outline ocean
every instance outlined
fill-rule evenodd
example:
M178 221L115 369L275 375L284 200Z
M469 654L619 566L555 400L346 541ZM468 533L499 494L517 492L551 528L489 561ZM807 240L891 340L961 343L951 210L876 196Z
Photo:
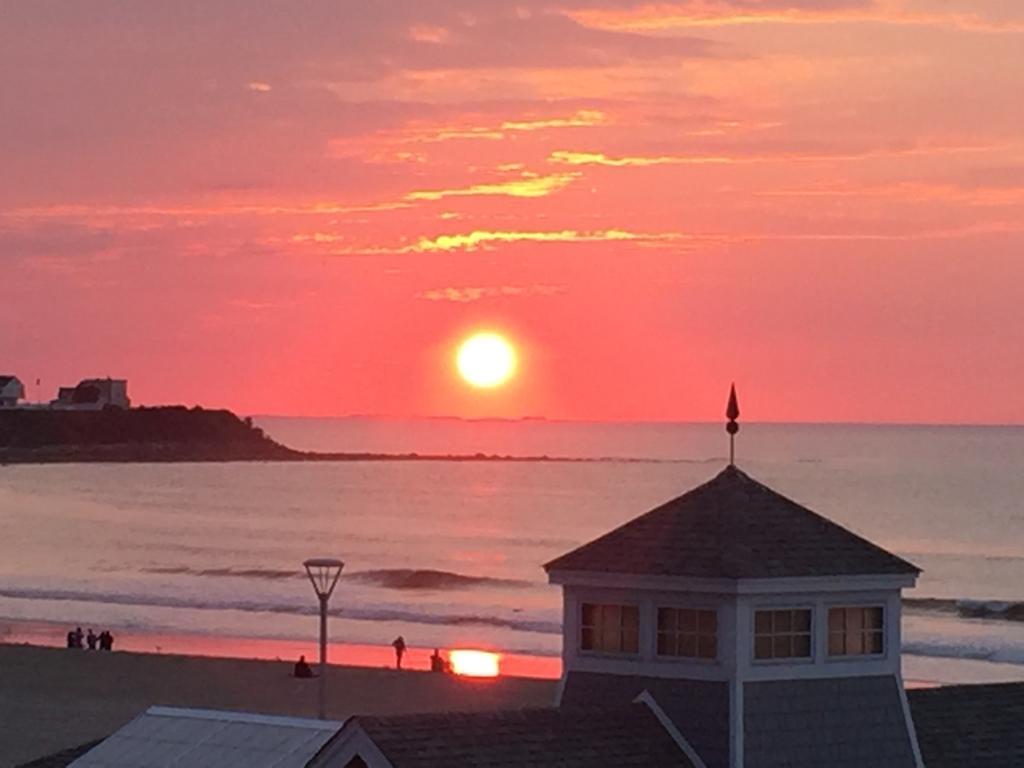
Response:
M331 639L346 643L385 646L401 634L412 647L485 648L530 656L557 657L561 647L559 590L547 584L541 564L714 476L726 463L727 437L721 424L592 424L567 422L264 418L254 420L273 437L292 447L310 450L436 454L546 456L587 461L386 461L303 463L25 465L0 467L0 642L25 621L115 627L123 631L286 641L315 638L317 604L300 564L311 556L337 556L347 563L332 604ZM907 593L904 620L905 675L913 679L944 682L1024 678L1024 428L747 424L737 437L737 464L760 481L918 564L925 571L917 588Z

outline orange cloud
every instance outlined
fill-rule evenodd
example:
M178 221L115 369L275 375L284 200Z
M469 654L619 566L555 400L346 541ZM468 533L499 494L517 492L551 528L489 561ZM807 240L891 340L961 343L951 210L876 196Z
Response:
M774 24L803 25L837 24L875 24L942 27L982 33L1018 33L1024 30L1024 23L1012 20L991 19L977 13L952 10L941 12L908 10L903 3L876 3L869 7L829 8L797 8L781 4L775 7L756 8L698 1L685 3L640 5L631 8L609 9L583 9L570 12L569 16L585 26L609 31L628 32L666 32L696 28Z
M448 189L414 191L406 195L405 199L411 201L435 201L450 197L483 196L506 196L524 198L536 198L548 196L565 188L579 177L579 173L565 173L546 176L525 173L522 178L503 182L473 185L468 187Z
M495 231L479 230L464 234L444 235L433 238L421 238L414 246L408 247L406 251L426 253L444 251L474 250L494 244L503 244L523 242L548 243L580 243L610 241L633 241L653 243L690 239L681 233L638 233L616 229L585 231L567 229L556 231Z

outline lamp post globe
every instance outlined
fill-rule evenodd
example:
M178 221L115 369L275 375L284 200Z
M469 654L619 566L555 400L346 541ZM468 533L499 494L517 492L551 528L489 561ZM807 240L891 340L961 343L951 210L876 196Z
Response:
M320 628L320 646L318 712L320 720L326 718L327 626L328 604L345 564L340 560L332 558L311 558L303 563L307 576L312 584L319 602Z

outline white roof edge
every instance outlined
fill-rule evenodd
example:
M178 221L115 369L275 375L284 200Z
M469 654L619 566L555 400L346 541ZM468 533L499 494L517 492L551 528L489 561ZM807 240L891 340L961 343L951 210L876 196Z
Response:
M150 706L143 714L151 716L183 718L264 724L324 731L336 732L344 725L345 721L322 720L289 716L270 715L238 711L159 706Z
M918 577L913 574L871 574L820 576L789 576L785 577L731 578L681 577L623 574L619 573L582 571L559 571L548 572L548 583L566 586L588 586L604 588L634 588L674 591L691 591L734 595L767 592L821 591L838 592L859 588L864 589L913 587Z

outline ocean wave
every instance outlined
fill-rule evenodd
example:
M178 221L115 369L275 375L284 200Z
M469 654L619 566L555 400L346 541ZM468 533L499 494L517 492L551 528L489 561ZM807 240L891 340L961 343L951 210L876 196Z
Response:
M89 603L212 611L234 610L244 612L307 616L318 614L316 605L277 602L236 600L218 600L147 594L115 593L100 593L72 590L17 589L1 588L0 597L44 601ZM543 634L561 634L561 623L535 618L507 618L499 616L475 614L427 614L400 608L350 606L330 611L330 615L347 620L382 622L394 621L415 624L451 626L479 626L508 629L520 632Z
M1019 622L1024 622L1024 602L1018 601L931 598L904 598L903 604L909 611L923 613L938 613L954 615L963 618L975 618Z
M403 590L445 590L488 585L510 587L528 587L530 583L525 581L482 576L470 576L453 572L428 569L378 569L374 570L360 571L347 574L346 578L390 589Z
M304 574L300 571L293 569L234 569L230 568L196 569L185 566L171 566L167 567L151 567L139 569L145 573L163 575L187 575L203 577L226 577L277 580L296 578L304 578Z
M454 590L479 586L495 586L520 588L530 586L530 582L496 577L468 575L455 572L431 569L375 569L343 573L343 579L395 590ZM159 575L180 575L219 578L241 578L271 580L306 579L305 572L296 569L224 568L198 569L184 566L153 566L139 569L144 573Z
M1024 647L1014 646L1007 646L997 647L977 644L937 641L908 641L903 644L902 650L905 655L953 659L981 661L993 663L1024 665Z

